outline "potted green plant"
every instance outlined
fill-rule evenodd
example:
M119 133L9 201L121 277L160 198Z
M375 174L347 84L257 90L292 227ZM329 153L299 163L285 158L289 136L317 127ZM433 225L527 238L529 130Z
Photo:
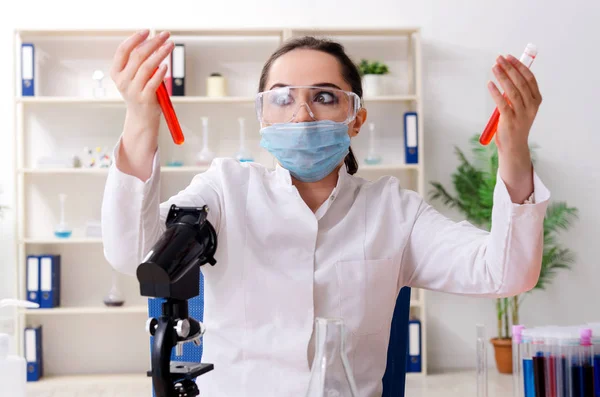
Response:
M383 76L389 73L389 69L387 65L379 61L371 61L366 59L362 59L358 66L358 68L362 78L363 90L364 97L372 97L382 95L384 85L382 80Z
M518 296L496 299L495 303L497 319L497 336L491 339L494 349L497 368L500 373L512 373L512 346L511 325L520 324L519 311L524 299L530 293L536 290L544 290L552 281L558 270L570 268L575 259L573 252L561 245L558 239L559 232L567 230L577 217L578 209L569 206L564 202L554 202L549 204L544 221L544 246L541 270L539 279L533 290ZM479 145L479 134L471 137L472 152L476 162L471 162L460 148L454 147L460 164L452 175L452 182L457 195L451 195L440 182L431 182L432 188L430 198L434 200L441 200L444 204L461 212L472 224L490 231L493 197L498 167L498 157L497 148L493 142L486 146ZM531 147L533 162L535 146Z

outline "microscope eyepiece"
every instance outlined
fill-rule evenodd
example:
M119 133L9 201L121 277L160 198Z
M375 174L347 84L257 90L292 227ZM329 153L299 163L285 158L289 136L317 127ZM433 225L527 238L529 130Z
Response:
M187 300L199 295L199 288L200 266L208 263L215 265L214 255L217 247L217 236L214 228L207 218L208 207L178 207L172 204L166 221L167 229L155 244L137 269L137 277L140 284L140 291L142 296L180 299Z

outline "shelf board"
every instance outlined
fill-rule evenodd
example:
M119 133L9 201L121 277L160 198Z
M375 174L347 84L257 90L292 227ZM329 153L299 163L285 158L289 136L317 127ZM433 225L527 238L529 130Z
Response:
M96 307L61 307L49 309L20 309L22 313L28 316L40 316L63 315L78 315L101 314L126 314L145 313L147 314L148 310L147 306L132 306L114 307L114 308L102 306Z
M26 168L19 171L21 174L32 175L107 175L109 168ZM359 171L378 171L415 170L420 170L420 164L383 164L373 165L359 164ZM161 166L161 173L198 173L205 172L209 167L197 166Z
M196 173L205 172L208 168L209 167L193 166L182 166L178 167L170 166L162 166L161 169L161 173Z
M65 238L64 239L52 237L47 238L26 238L20 241L21 243L33 245L40 244L102 244L102 238L75 237Z
M74 97L52 96L32 96L30 97L16 97L15 99L16 103L31 104L88 104L111 105L116 105L125 104L122 98L114 97L116 98L108 97L104 98L84 97Z
M77 175L75 174L86 175L107 175L109 168L66 168L31 168L21 169L19 173L33 175L42 175L55 174L57 175L66 174ZM161 166L161 173L198 173L206 171L209 167L191 166L183 166L179 167L171 166Z
M267 37L272 36L282 36L283 32L283 28L251 28L253 27L235 29L227 28L217 28L195 29L185 29L176 28L170 29L166 27L156 28L156 35L163 31L168 31L172 37L181 36L241 36L239 37L248 36L263 36Z
M99 105L124 105L125 103L123 99L119 97L102 98L86 97L39 96L35 97L15 97L16 103L49 105L56 104ZM176 104L253 104L256 99L252 96L235 96L217 97L195 96L171 96L171 103ZM415 101L419 98L415 95L384 95L386 96L364 97L364 102L406 102Z
M373 102L404 102L417 101L419 96L413 95L386 95L382 96L369 97L367 96L363 97L363 101L366 103Z
M30 175L108 175L108 168L26 168L19 171L20 173ZM407 170L418 170L421 166L418 164L387 164L371 165L359 164L359 171L384 171ZM161 166L161 173L198 173L205 172L209 167L197 166Z
M40 169L32 168L22 169L20 172L24 174L81 174L104 175L108 173L109 168L38 168ZM191 166L183 166L179 167L171 166L161 166L161 172L166 173L187 173L202 172L206 171L209 167Z
M125 105L124 99L117 97L96 98L92 97L73 97L51 96L36 96L32 97L19 97L15 98L16 103L29 104L41 104L45 105L58 104L99 105ZM217 97L195 96L172 96L170 99L173 104L215 104L238 103L253 104L256 98L252 97L238 96Z
M419 170L421 165L417 164L383 164L373 165L359 164L358 172L365 171L385 171L408 170Z
M104 175L108 173L108 168L73 168L66 167L62 168L31 168L21 169L19 172L22 174L41 174L45 175L50 174L81 174L100 175Z
M354 28L350 29L338 28L332 28L328 27L322 28L317 27L313 28L292 28L291 30L293 35L304 34L322 34L332 36L405 36L411 34L420 32L420 27L412 27L408 26L403 28L393 27L383 27L375 29L371 28Z
M141 29L92 29L88 30L82 29L21 29L15 30L15 33L19 35L23 38L28 37L35 37L36 39L43 38L43 39L71 37L76 38L80 37L85 38L92 36L111 37L118 37L129 36Z
M33 389L59 388L63 387L67 388L73 386L98 385L106 386L115 385L140 385L151 384L151 379L144 373L142 374L101 374L79 375L57 376L45 376L38 381L28 383L27 387Z

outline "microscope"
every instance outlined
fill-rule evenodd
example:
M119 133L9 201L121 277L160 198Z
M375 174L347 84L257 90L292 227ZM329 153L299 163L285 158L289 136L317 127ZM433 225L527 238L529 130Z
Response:
M137 269L137 278L140 284L141 296L164 298L160 317L147 319L146 330L153 338L151 349L151 370L146 374L152 378L155 397L193 397L200 394L195 381L197 377L214 369L214 364L178 362L171 362L172 348L176 349L177 355L182 355L183 344L191 342L199 346L206 327L188 314L188 300L200 294L199 287L200 267L207 263L215 265L214 255L217 248L217 233L207 218L209 207L181 207L171 205L166 221L166 230L149 252Z

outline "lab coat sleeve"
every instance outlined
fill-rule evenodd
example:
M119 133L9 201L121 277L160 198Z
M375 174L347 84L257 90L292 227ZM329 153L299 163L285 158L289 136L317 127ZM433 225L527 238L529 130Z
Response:
M118 169L115 161L109 170L104 192L101 214L102 235L105 259L118 271L130 275L135 275L138 266L144 257L166 229L165 222L171 205L186 206L194 206L209 205L209 220L218 232L220 225L220 210L219 179L214 165L204 173L196 175L188 186L164 202L160 203L160 153L159 148L154 156L151 177L145 182ZM113 152L116 160L117 159L121 138Z
M534 199L532 204L516 204L512 202L505 184L498 173L493 199L492 226L489 232L476 227L466 221L455 222L442 215L431 206L421 199L418 207L416 219L404 253L400 282L408 286L456 294L495 297L504 297L513 296L531 289L536 285L540 273L543 250L543 223L550 193L534 171Z

